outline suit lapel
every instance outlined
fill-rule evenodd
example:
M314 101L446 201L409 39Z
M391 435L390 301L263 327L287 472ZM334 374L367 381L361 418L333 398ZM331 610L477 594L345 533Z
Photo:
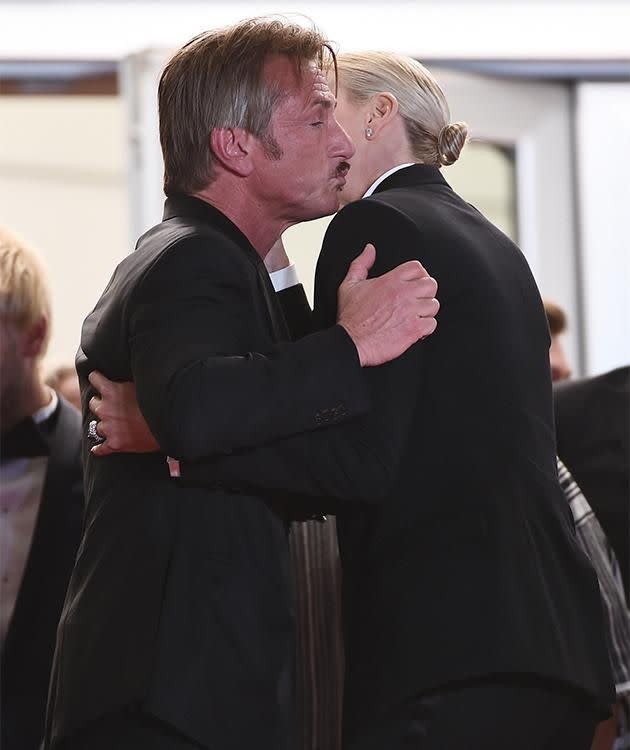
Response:
M177 216L191 217L218 228L240 247L256 269L260 290L264 299L272 335L274 342L290 341L289 329L280 304L267 271L262 260L247 238L233 222L219 210L207 202L191 196L178 195L169 197L165 202L164 219L168 220Z

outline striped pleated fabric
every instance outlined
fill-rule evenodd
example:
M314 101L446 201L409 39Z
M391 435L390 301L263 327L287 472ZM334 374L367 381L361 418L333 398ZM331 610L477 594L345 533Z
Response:
M630 615L625 598L623 584L617 559L594 513L579 487L562 461L558 458L558 476L566 498L570 505L575 524L577 540L590 559L598 577L607 627L608 646L620 711L619 720L619 734L613 750L630 750Z
M341 742L341 715L343 684L343 651L341 629L341 579L335 520L330 516L325 522L312 521L292 524L290 540L297 619L297 702L298 726L296 750L339 750Z
M334 517L324 523L313 521L292 524L290 540L297 625L297 697L298 731L296 750L339 750L341 742L341 717L343 686L343 645L341 633L341 575ZM569 471L558 458L558 472L561 485L574 517L578 542L589 557L598 576L608 628L609 651L621 710L619 736L613 750L630 750L630 614L627 607L617 561L605 535L591 508Z

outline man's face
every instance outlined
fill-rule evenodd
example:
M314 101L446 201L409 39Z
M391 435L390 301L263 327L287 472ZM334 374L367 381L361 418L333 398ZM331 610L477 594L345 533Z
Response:
M334 116L335 98L322 71L313 62L305 67L301 79L296 76L293 66L287 58L278 55L266 65L265 75L286 93L279 101L272 115L268 135L274 142L270 148L268 138L261 139L262 148L256 155L256 189L267 208L289 225L300 221L312 219L336 212L339 206L339 197L349 167L348 162L354 153L354 147Z
M2 430L6 430L14 424L20 417L19 413L22 401L22 393L27 375L27 365L22 353L22 332L15 322L0 314L0 423Z
M551 336L551 344L549 352L551 373L553 382L563 381L570 378L571 374L571 368L567 357L561 342L559 334Z
M351 166L346 183L340 195L340 201L342 205L361 199L378 175L372 176L375 170L371 168L369 157L369 145L365 135L368 105L355 102L350 98L342 86L339 86L336 111L335 112L336 117L355 145L355 155L351 162Z

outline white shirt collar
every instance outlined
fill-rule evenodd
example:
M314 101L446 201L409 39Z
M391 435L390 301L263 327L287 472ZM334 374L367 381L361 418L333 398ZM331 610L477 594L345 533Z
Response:
M49 388L51 399L49 403L35 412L32 416L33 421L37 424L42 423L52 415L57 407L59 400L57 393L53 389Z
M371 196L374 192L377 187L387 178L396 172L402 169L413 165L415 163L407 163L396 166L387 171L374 181L363 196L365 198Z

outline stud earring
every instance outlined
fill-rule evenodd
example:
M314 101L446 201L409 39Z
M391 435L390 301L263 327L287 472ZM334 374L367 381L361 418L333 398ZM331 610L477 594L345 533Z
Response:
M372 128L368 127L365 132L367 138L371 138L373 134L373 132Z

